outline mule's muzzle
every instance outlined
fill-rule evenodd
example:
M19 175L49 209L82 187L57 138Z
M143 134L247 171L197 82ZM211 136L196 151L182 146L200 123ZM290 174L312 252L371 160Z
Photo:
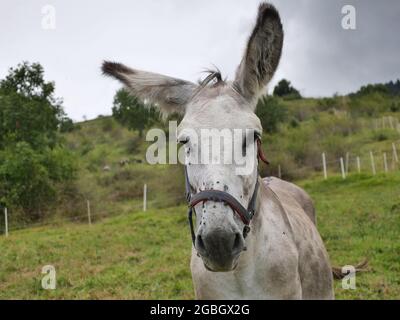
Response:
M245 238L250 230L249 224L254 216L259 185L258 179L256 180L253 193L248 204L247 209L233 196L225 191L213 190L205 190L192 194L186 166L185 167L185 192L188 203L188 220L193 244L198 253L202 258L206 268L212 271L230 271L235 269L239 255L245 248ZM193 225L193 217L194 207L198 204L202 202L203 204L208 201L219 202L229 206L233 213L240 218L244 225L244 229L240 231L237 225L234 227L227 227L224 222L214 224L212 228L209 227L205 230L204 226L200 226L197 235Z
M242 233L239 232L227 231L219 229L206 230L201 227L196 237L195 246L199 255L200 255L207 269L211 271L232 271L236 266L237 259L244 248L244 239Z

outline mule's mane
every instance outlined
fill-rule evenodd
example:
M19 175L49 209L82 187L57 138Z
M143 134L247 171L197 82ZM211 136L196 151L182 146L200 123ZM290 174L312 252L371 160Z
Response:
M221 72L220 72L218 68L217 68L214 70L209 69L202 71L208 75L203 79L204 80L199 81L199 86L203 88L210 84L212 85L216 85L221 84L225 82L222 78Z

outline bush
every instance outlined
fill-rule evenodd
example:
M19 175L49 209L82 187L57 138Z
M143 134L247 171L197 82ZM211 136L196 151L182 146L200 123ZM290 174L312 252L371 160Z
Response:
M273 91L273 95L276 96L282 97L288 100L298 99L302 98L298 90L291 86L290 81L285 80L287 79L282 79L275 87Z
M397 103L393 102L392 103L390 106L390 111L393 112L399 112L400 110L400 103L396 102Z
M35 220L43 217L57 200L57 186L61 183L68 184L76 175L75 158L62 145L63 141L59 135L59 131L66 132L72 130L73 126L72 120L68 119L64 113L61 99L54 97L55 85L51 82L44 82L44 70L40 64L31 64L24 62L15 68L11 68L6 78L0 81L0 202L9 206L15 211L22 210L24 214L24 220Z
M112 132L115 127L115 123L113 118L111 117L106 117L108 118L103 117L101 121L102 121L101 126L101 130L104 132Z
M60 127L60 131L61 133L72 132L74 129L74 124L72 120L73 119L65 118L61 120Z
M376 116L381 113L390 110L390 104L385 94L378 92L372 92L368 94L364 94L360 96L353 96L350 100L349 104L350 112L355 116L365 115L370 116Z
M3 150L0 155L1 164L0 167L0 175L2 179L0 183L0 201L10 207L20 207L30 218L34 219L41 218L43 209L55 198L55 190L42 156L38 154L25 142L20 142L14 147Z
M131 138L127 140L126 145L126 150L128 154L135 154L140 146L141 139L138 137L131 137Z
M371 133L371 137L373 141L377 141L379 142L389 140L396 141L394 140L398 139L398 134L396 131L389 129L379 129L381 130L374 131Z
M290 121L289 125L293 128L297 128L300 124L298 120L296 118L292 118Z
M142 137L144 129L151 125L159 119L159 114L153 106L147 107L136 98L123 89L121 89L115 94L112 110L113 117L120 123L125 126L130 130L136 130L139 132L139 136Z
M263 128L265 132L273 133L278 131L278 125L285 120L287 115L287 111L285 107L279 103L279 101L277 98L269 96L264 96L259 99L256 109L256 114L259 118L261 122Z

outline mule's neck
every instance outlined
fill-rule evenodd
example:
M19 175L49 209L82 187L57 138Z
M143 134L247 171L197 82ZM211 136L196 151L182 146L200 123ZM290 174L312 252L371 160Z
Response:
M250 224L250 231L246 239L246 249L250 252L256 248L253 247L259 245L259 240L265 237L265 233L276 232L281 232L287 234L291 237L293 236L292 227L286 211L282 205L281 201L278 196L269 186L264 183L262 178L258 175L259 187L254 216ZM271 227L273 224L273 230Z
M250 224L250 231L247 236L246 241L246 249L248 252L252 252L259 236L260 231L263 230L263 225L265 220L262 215L263 215L263 199L265 199L266 191L262 178L259 176L257 177L259 186L256 201L255 208L255 212Z
M291 225L290 220L280 198L270 186L266 183L263 180L259 175L258 179L260 187L259 188L256 205L256 211L251 224L251 230L250 234L256 239L260 236L259 233L262 232L280 231L288 235L293 238L293 229ZM265 224L274 224L274 230L271 230L270 226ZM252 241L249 241L249 248Z

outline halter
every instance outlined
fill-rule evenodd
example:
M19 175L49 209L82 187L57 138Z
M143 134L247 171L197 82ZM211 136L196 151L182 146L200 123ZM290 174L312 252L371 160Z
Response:
M195 246L196 235L194 230L192 217L194 208L198 203L208 201L223 202L230 206L233 212L237 214L245 225L243 237L246 237L250 229L249 225L255 213L255 209L259 185L258 179L257 178L253 193L248 205L247 209L234 197L227 192L216 190L206 190L193 194L191 192L191 188L186 165L184 166L185 182L185 194L188 205L188 219L193 245ZM264 154L261 147L261 142L259 138L256 140L258 149L257 154L258 160L260 160L269 165L269 163Z

